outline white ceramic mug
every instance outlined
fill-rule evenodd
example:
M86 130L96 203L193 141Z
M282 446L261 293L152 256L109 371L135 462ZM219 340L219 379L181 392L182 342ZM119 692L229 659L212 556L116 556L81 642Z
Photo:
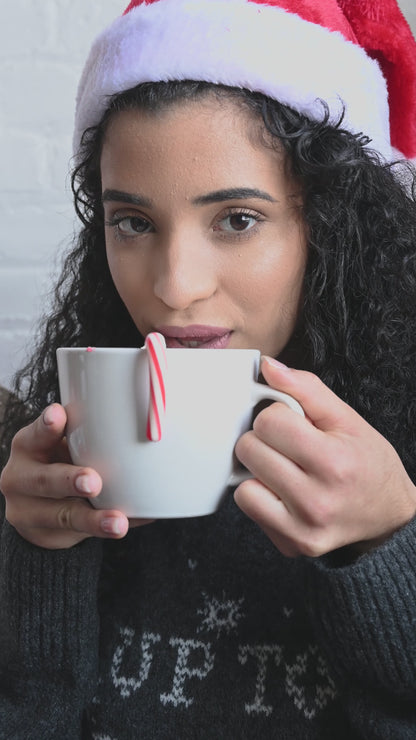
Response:
M238 470L234 453L235 441L250 427L254 406L261 400L281 401L303 415L302 409L293 398L256 381L259 369L260 354L257 350L235 349L167 349L166 412L161 441L155 442L147 440L146 431L149 402L149 371L147 349L114 348L59 348L57 354L61 400L68 414L67 437L71 458L75 464L92 467L101 475L103 482L102 493L92 501L97 508L116 508L131 517L166 518L198 516L212 513L217 509L228 486L237 484L251 475L245 470Z

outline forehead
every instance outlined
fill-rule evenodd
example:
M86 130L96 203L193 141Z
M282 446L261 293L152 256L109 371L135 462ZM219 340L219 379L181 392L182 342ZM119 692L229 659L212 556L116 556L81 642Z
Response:
M238 184L255 184L253 180L278 178L280 186L287 179L281 147L271 144L271 137L266 134L263 122L244 106L228 100L217 100L213 95L200 100L176 103L156 112L131 110L115 113L110 120L103 141L101 164L103 180L122 178L125 182L149 181L163 177L174 179L177 183L196 180L218 186L235 185L234 179L241 180ZM116 184L107 182L107 187Z

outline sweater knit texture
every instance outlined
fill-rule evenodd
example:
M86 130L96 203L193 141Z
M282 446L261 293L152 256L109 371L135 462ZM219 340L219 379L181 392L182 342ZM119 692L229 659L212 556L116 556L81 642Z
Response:
M352 562L343 551L318 559L283 557L261 531L238 510L230 494L216 515L186 520L160 521L131 531L124 540L102 542L91 539L67 551L48 551L28 544L4 520L1 531L0 576L0 740L159 740L273 738L279 740L412 739L416 738L416 579L415 574L416 524L414 520L382 546Z

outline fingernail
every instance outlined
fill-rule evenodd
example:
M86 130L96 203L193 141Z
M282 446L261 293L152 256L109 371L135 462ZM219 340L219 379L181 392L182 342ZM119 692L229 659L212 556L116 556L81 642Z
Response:
M44 410L43 415L43 420L44 424L48 426L53 424L54 423L54 419L52 410L50 406L49 406Z
M276 359L268 356L261 356L261 361L266 363L273 367L275 367L283 371L288 371L292 370L288 366Z
M112 534L119 535L123 533L124 529L123 525L124 523L122 519L118 517L109 517L103 519L101 523L101 529L107 534Z
M89 475L82 474L75 479L75 487L79 492L84 493L90 494L94 491L92 491L91 481Z

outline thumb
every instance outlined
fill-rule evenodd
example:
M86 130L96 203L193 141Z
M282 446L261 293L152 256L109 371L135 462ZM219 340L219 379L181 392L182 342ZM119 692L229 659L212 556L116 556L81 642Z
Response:
M48 454L60 441L64 436L67 419L65 410L59 403L54 403L45 409L43 413L31 424L25 430L21 430L22 446L32 450L36 454L41 455Z
M324 431L345 429L351 426L351 414L358 416L353 410L334 393L315 375L307 371L291 369L271 357L263 356L261 360L261 371L267 383L272 387L294 397L301 405L306 415L316 427Z

